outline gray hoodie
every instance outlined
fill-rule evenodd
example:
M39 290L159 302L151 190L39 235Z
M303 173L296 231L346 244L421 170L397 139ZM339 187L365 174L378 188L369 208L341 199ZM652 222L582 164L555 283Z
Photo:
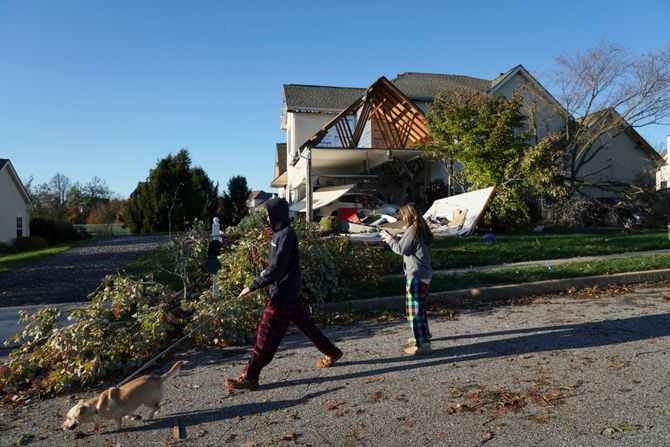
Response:
M416 230L414 226L410 226L406 230L400 241L390 240L389 245L392 251L403 256L403 268L407 279L431 280L432 276L432 271L429 248L421 238L415 239Z

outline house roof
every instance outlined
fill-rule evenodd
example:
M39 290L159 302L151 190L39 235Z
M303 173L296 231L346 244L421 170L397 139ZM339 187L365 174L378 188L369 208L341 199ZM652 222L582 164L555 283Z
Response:
M261 190L256 190L251 192L249 196L249 200L267 200L271 198L272 194L266 192Z
M338 112L347 107L357 99L365 94L366 88L360 88L324 86L290 84L284 84L284 99L287 112L305 111L308 112L325 111Z
M399 75L394 79L391 82L410 99L417 100L425 100L432 101L436 97L442 94L461 92L465 93L473 91L488 92L491 87L491 81L483 79L460 75L406 72Z
M1 159L0 157L0 170L2 170L2 169L6 163L10 162L9 161L8 159Z
M664 158L662 154L660 154L647 142L645 138L640 135L635 128L630 125L615 109L604 109L592 113L578 119L577 120L578 123L588 126L594 125L600 118L611 112L614 118L621 121L622 128L625 125L625 132L639 147L643 151L653 160L660 163Z
M275 177L279 176L287 170L287 143L276 143L275 170Z
M494 79L490 80L467 76L451 74L409 72L400 73L391 81L405 96L414 101L426 101L431 102L438 96L457 92L464 93L475 91L487 93L499 85L521 66L517 65ZM284 99L287 112L339 112L349 106L355 101L365 95L367 89L363 88L308 85L294 84L284 84Z

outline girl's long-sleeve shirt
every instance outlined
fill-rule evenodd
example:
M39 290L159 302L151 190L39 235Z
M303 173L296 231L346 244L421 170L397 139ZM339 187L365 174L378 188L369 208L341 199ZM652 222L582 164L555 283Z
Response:
M392 238L388 244L394 252L403 256L403 268L407 279L431 280L432 276L432 269L429 248L421 238L415 239L416 230L414 226L409 226L402 237L398 242Z

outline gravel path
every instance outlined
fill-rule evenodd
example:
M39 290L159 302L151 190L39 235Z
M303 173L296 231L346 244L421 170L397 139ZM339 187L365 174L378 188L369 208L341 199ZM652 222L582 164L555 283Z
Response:
M167 240L167 236L144 236L142 237L122 237L99 241L87 246L75 248L66 252L46 258L23 268L0 274L0 307L45 304L64 303L82 301L97 287L104 276L115 272L126 265L131 260L156 249Z
M319 354L299 333L287 336L272 364L264 370L258 391L230 395L222 388L222 379L239 375L248 357L248 349L213 349L183 353L177 356L191 361L180 375L166 384L166 401L157 421L126 421L122 433L113 433L113 422L90 424L70 433L59 430L65 413L77 399L94 396L94 391L36 402L24 408L0 414L0 445L17 445L22 441L37 446L152 446L175 445L171 428L176 415L185 422L187 439L180 445L213 446L426 446L490 447L516 446L579 447L600 446L670 446L670 309L669 282L600 292L540 297L525 305L507 306L462 312L454 319L444 314L429 314L435 352L423 358L401 356L402 343L409 335L404 320L372 321L326 330L346 354L335 367L321 371L313 366ZM170 367L173 359L160 365L161 372Z

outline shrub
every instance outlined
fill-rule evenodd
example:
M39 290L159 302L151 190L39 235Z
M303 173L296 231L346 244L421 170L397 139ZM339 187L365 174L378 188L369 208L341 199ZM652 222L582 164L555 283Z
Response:
M45 248L49 245L47 241L44 237L38 236L31 236L27 237L20 237L16 239L15 249L17 252L21 252L41 249Z
M244 343L253 339L261 308L268 296L266 290L255 292L240 300L236 299L240 291L259 275L266 266L271 233L270 228L250 225L244 235L236 239L228 238L219 259L222 266L216 277L221 290L220 297L215 297L209 289L195 299L186 302L183 308L194 313L185 330L189 331L209 318L209 324L205 325L196 338L196 342L203 344L213 344L223 346ZM225 313L220 313L225 306Z
M496 188L495 192L486 209L480 226L500 231L526 228L530 226L535 218L532 214L532 209L531 204L532 200L531 195L527 188L518 183L510 185L501 185Z
M82 229L76 229L69 223L55 221L51 219L35 218L30 220L30 232L31 236L40 236L46 239L50 245L65 243L85 239L89 237L88 233Z
M78 385L90 384L114 374L129 373L165 347L178 327L182 327L181 312L175 294L161 285L146 279L138 280L116 275L106 277L96 291L90 296L91 303L70 313L68 319L74 322L65 328L60 325L61 313L57 308L45 308L30 315L22 310L20 322L28 323L22 333L15 336L8 341L22 344L9 354L9 360L0 372L0 395L5 403L10 403L69 390Z
M245 234L250 231L256 229L262 228L266 226L267 213L262 210L257 210L250 214L245 216L235 228L234 234L238 236Z
M319 230L322 236L325 236L335 234L340 234L340 219L336 216L325 216L320 220L319 225Z
M544 221L547 226L552 226L576 228L589 227L597 227L618 226L622 223L620 217L613 204L605 201L579 196L573 196L564 201L544 206L542 212L542 216Z
M222 267L216 277L221 287L221 296L215 296L204 273L207 233L194 229L177 237L158 258L170 261L162 269L181 277L183 287L178 293L150 278L136 279L119 275L107 277L90 297L91 303L70 313L71 326L61 327L61 312L55 308L46 308L31 314L22 311L21 322L27 323L25 330L8 341L21 344L10 353L8 361L0 367L0 399L8 404L24 402L32 398L68 391L77 386L92 384L112 376L131 373L167 346L175 336L189 332L205 323L195 337L195 343L224 346L249 342L253 340L263 304L268 297L267 290L258 291L242 299L237 299L239 292L263 271L267 264L271 230L265 226L252 226L238 239L226 238L220 260ZM320 238L306 225L297 225L303 279L302 298L308 306L317 305L335 297L342 286L353 287L363 281L377 279L389 270L380 249L352 246L346 238Z

